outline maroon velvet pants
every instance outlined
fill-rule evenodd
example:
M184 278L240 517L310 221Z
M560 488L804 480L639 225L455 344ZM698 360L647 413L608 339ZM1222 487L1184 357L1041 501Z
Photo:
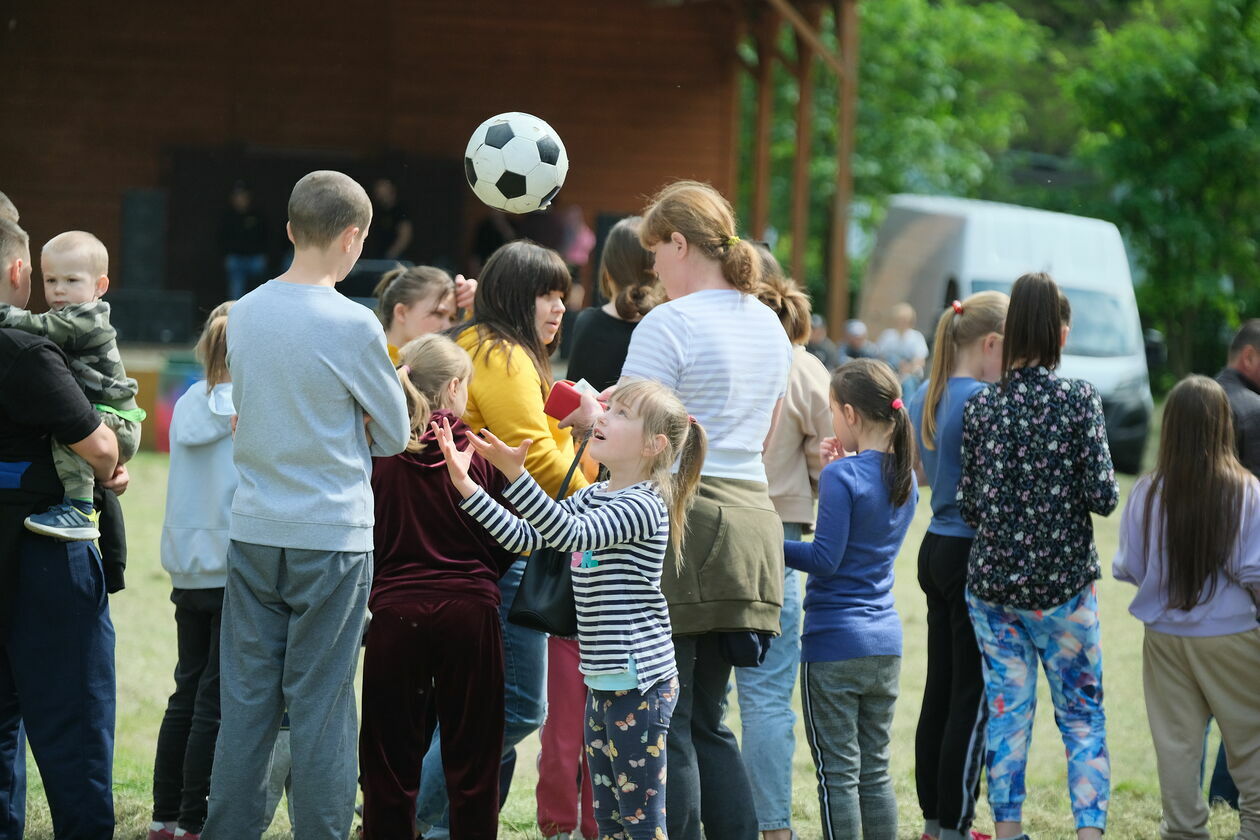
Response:
M467 840L497 837L499 801L499 771L504 729L504 683L502 638L498 606L460 598L431 598L376 608L365 639L359 779L364 795L364 840L412 840L420 769L431 738L425 718L435 709L439 720L443 763L450 803L451 837Z

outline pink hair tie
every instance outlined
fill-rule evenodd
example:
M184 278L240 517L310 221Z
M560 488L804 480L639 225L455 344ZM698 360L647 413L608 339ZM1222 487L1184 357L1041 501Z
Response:
M903 400L899 398L895 398L891 404L892 409L897 411L901 410L904 406Z
M409 376L411 369L409 365L403 364L399 368L404 374Z
M955 313L962 316L964 309L963 304L958 300L954 300L951 305Z
M688 415L688 420L689 424L694 425L698 422L694 416L695 415Z

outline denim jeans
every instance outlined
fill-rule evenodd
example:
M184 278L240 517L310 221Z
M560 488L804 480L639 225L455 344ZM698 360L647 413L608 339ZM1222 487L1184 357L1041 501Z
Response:
M800 573L793 569L785 569L783 604L780 619L781 635L773 639L764 661L759 667L735 668L735 675L741 718L741 751L752 788L760 831L790 829L792 804L792 759L795 748L794 728L796 717L792 707L792 697L800 664L802 598ZM803 527L798 523L784 523L785 540L800 540Z
M266 272L267 264L266 254L227 254L224 258L224 263L227 285L227 299L232 300L238 299L260 281Z
M525 565L523 558L516 561L499 583L501 595L500 618L503 631L505 699L504 765L515 766L515 746L540 727L545 717L546 657L546 635L508 622L507 615L518 589ZM425 834L426 840L449 837L449 807L444 774L441 763L440 736L436 733L423 763L417 807L417 823L431 827Z

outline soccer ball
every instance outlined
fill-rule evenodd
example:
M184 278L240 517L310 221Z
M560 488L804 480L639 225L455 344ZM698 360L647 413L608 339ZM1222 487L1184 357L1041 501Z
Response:
M523 214L547 208L562 186L568 171L568 158L563 144L558 135L545 121L526 113L510 112L489 118L475 130L467 146L465 157L466 180L480 200L494 208L517 214Z

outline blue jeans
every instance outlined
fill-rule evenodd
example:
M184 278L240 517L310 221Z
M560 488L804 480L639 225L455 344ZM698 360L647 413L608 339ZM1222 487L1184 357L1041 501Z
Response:
M19 840L23 837L21 805L25 783L17 777L25 762L18 758L23 727L41 774L56 836L68 840L106 840L114 835L112 776L116 698L114 660L115 633L110 617L100 556L92 542L60 542L26 533L20 548L17 593L9 633L0 648L0 796L9 796L8 806L0 814L0 840Z
M504 765L514 766L516 745L540 727L545 717L546 663L546 635L508 622L507 615L518 589L525 565L523 558L516 561L499 583L501 595L500 618L503 631L505 699ZM420 792L417 802L417 821L432 828L424 834L426 838L449 838L449 806L441 758L440 736L435 733L421 771Z
M232 300L238 299L260 281L266 272L267 264L267 259L265 254L246 255L242 254L227 254L224 258L224 264L227 283L227 299Z
M759 667L735 668L735 676L742 724L741 751L752 787L760 831L787 829L791 826L792 794L792 759L795 748L794 728L796 717L792 707L792 697L800 664L802 599L800 573L786 568L780 621L781 635L773 639L764 661ZM803 527L797 523L784 523L785 540L800 540Z

